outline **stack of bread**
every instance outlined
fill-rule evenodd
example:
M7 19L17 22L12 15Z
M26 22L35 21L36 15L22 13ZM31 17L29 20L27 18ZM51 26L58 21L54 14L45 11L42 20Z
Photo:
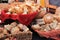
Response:
M12 4L11 2L9 9L7 11L14 14L25 14L32 13L36 11L37 11L41 10L39 9L40 7L40 5L37 5L37 4L33 2L28 2L30 3L26 2L22 3L20 2L13 2Z
M4 27L0 27L0 38L4 37L5 35L12 34L16 34L20 32L28 32L29 30L30 29L26 26L22 24L18 24L15 22L12 23L7 25L4 25Z
M60 30L60 10L59 12L60 8L60 7L58 8L57 9L55 14L48 13L46 14L41 18L40 19L36 19L36 24L31 26L33 27L32 28L35 30L45 31L48 32L46 31L56 30Z

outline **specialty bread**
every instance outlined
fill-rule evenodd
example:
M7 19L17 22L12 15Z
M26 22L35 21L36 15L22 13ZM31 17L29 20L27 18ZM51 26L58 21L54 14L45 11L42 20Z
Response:
M32 3L28 2L30 3L29 5L27 1L27 4L26 2L20 3L22 2L13 2L15 3L11 3L10 6L9 10L7 11L12 12L18 14L19 13L20 14L24 13L22 14L26 14L34 12L39 10L40 6L40 5L35 4L37 3L31 2Z
M43 17L45 23L49 23L53 22L54 18L52 14L49 13L47 14Z
M3 9L8 10L10 6L8 3L0 3L0 9Z

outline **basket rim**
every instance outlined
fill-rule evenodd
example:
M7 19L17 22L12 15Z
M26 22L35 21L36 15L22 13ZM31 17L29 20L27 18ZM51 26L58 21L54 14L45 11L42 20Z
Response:
M24 34L22 33L28 34L28 33L32 34L32 32L30 31L26 32L20 32L16 34L11 34L5 35L2 37L0 39L5 38L12 37L10 36L15 36L19 34Z

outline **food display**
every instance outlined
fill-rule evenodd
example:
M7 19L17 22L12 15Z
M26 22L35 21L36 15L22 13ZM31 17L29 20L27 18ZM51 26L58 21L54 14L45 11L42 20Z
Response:
M37 32L40 37L46 37L46 38L51 38L56 40L59 39L60 40L60 37L58 37L60 33L60 22L58 22L56 19L53 19L54 20L50 19L51 22L50 23L45 23L44 19L42 18L41 19L36 19L36 23L31 26L31 27L35 32ZM47 16L48 17L48 16ZM51 17L52 17L52 16ZM47 21L47 20L46 20ZM52 21L51 20L52 20ZM48 21L49 22L49 21ZM56 38L56 39L55 38Z
M29 2L29 5L28 2L23 2L25 3L20 2L22 3L18 2L13 2L12 4L11 2L9 9L7 11L14 14L14 13L19 14L26 14L31 13L37 11L41 10L40 9L40 6L33 2Z
M47 38L51 38L56 40L60 40L60 37L58 37L60 33L60 10L59 12L60 8L59 6L56 10L55 14L49 13L47 13L42 17L38 19L35 19L35 24L32 24L31 28L36 32L40 35L38 36L42 36ZM57 37L57 35L58 35L58 36Z
M11 4L7 4L5 8L5 4L3 8L1 5L0 9L1 7L0 12L1 17L0 15L1 24L4 24L5 20L6 20L10 21L7 19L11 19L16 21L16 22L13 22L9 24L3 25L3 27L0 27L0 38L1 38L8 37L3 40L22 40L20 39L25 40L29 39L27 40L31 40L32 36L32 32L30 32L29 27L26 26L31 26L31 28L41 36L43 36L47 38L51 38L55 39L55 38L60 40L60 7L57 8L55 14L53 14L47 11L47 7L42 7L42 6L38 4L33 1L29 0L25 0L25 2L10 2L12 3L8 2ZM17 21L18 23L16 23ZM59 35L59 39L58 37ZM25 38L27 37L27 39ZM48 7L48 9L49 9L49 8ZM29 37L28 38L28 36L29 36Z
M22 24L17 24L16 22L12 22L11 24L4 25L4 27L0 27L0 38L5 36L6 35L12 34L16 34L20 32L28 32L29 30L30 29L26 26Z
M2 20L1 24L2 23L7 19L17 20L21 23L25 25L30 25L30 24L32 21L36 16L40 10L40 5L37 4L32 1L31 2L27 3L29 2L14 2L9 4L9 7L2 10L1 11L2 15L1 13L1 22ZM4 19L3 20L3 18L4 18Z
M59 23L58 20L56 20L60 17L55 16L57 14L46 13L48 14L45 14L43 18L37 19L36 20L36 24L34 25L32 25L32 27L34 30L38 30L39 28L39 30L48 31L54 30L58 29L56 30L60 29L59 26L60 21ZM56 19L55 17L56 17L58 18Z
M53 30L60 29L58 23L59 25L58 21L57 24L55 19L55 22L53 22L49 24L42 24L44 25L38 24L39 25L35 24L37 25L32 25L32 28L35 30L45 31L45 32Z

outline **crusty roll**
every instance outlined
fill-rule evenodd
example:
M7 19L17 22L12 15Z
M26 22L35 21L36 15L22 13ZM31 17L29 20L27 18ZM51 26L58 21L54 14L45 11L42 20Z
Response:
M40 30L40 26L37 24L36 25L32 25L31 28L34 30Z
M48 13L49 14L46 14L43 18L45 22L45 23L49 23L53 22L54 18L52 14Z
M7 30L5 28L3 31L3 34L7 35L8 34L9 34Z
M8 10L10 7L11 6L7 3L0 3L0 9L2 9L3 11L3 9L7 11L8 11Z
M56 10L55 15L54 16L57 21L60 22L60 8L59 6Z
M14 27L18 25L17 24L16 22L12 22L10 25Z
M40 10L36 18L39 18L37 19L42 18L45 16L46 12L46 8L40 8Z
M9 25L4 25L4 28L9 31L12 31L10 30L14 27L13 26L8 24Z
M21 30L17 27L15 27L11 29L11 34L16 34Z

